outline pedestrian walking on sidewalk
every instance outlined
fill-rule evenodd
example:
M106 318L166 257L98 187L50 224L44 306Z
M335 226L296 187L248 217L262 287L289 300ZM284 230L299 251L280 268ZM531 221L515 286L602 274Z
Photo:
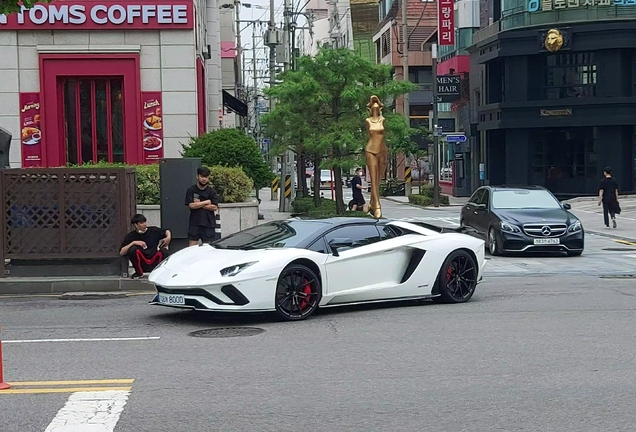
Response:
M600 181L599 192L598 206L603 206L604 223L606 228L609 228L609 219L611 216L613 228L617 227L615 216L616 214L620 214L621 211L618 199L618 190L619 188L618 183L612 176L612 171L611 167L606 167L604 170L604 178Z

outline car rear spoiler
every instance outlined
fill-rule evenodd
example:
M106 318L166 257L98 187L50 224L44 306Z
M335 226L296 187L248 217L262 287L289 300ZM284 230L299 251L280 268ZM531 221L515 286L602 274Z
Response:
M424 222L418 221L405 220L404 222L421 227L422 228L436 232L441 234L444 233L457 233L468 234L475 231L473 229L468 227L462 226L454 228L452 227L444 227Z

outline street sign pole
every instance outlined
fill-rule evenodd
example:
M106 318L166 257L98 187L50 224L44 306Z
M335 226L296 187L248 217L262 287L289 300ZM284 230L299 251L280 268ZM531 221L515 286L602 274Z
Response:
M433 139L433 160L434 180L433 203L434 207L439 207L440 203L439 172L440 172L438 164L439 162L439 137L437 132L438 124L438 105L437 100L438 96L437 71L437 44L432 44L432 69L433 91L433 130L434 134Z

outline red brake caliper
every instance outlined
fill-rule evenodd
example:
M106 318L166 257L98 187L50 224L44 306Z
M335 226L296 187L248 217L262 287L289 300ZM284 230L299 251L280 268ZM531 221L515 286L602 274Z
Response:
M447 282L450 282L452 278L452 265L447 268Z
M302 299L300 305L301 309L304 309L309 303L309 298L311 294L311 285L307 282L310 282L306 279L304 280L306 284L303 290L304 293L307 294L307 297Z

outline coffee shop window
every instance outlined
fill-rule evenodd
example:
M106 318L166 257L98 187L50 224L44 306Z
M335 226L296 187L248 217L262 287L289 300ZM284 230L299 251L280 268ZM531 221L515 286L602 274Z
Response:
M588 52L586 53L569 53L553 54L545 56L545 70L544 99L552 99L596 97L597 72L597 67L594 57L594 53Z
M64 131L66 147L66 163L74 165L80 165L88 163L106 162L123 163L124 159L123 101L122 78L102 79L80 79L70 78L63 81L64 103Z

